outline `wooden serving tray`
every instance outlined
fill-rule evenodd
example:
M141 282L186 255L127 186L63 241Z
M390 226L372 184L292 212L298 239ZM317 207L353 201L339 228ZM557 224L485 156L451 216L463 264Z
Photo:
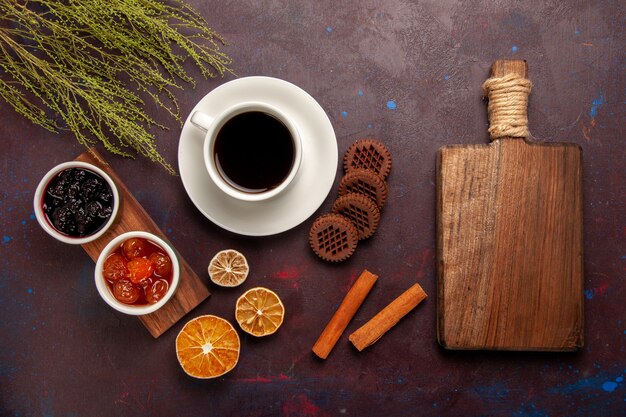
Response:
M100 168L108 174L117 185L120 196L120 206L116 219L107 232L94 241L81 246L95 262L103 249L112 239L121 234L130 231L144 231L152 233L169 243L169 241L149 215L131 193L122 181L95 149L91 149L78 156L75 160L90 163ZM172 298L160 309L152 313L138 317L155 339L161 335L185 315L197 306L210 295L208 289L191 268L184 258L178 254L180 269L180 279L178 289Z

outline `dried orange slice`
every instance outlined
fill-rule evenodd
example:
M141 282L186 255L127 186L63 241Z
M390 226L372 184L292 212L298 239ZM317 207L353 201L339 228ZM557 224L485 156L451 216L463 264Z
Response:
M226 320L213 315L204 315L191 320L183 327L176 339L176 351L178 360L184 371L189 375L196 378L205 379L214 378L223 375L234 368L238 361L240 350L240 339L233 326Z
M210 278L216 284L225 287L234 287L239 285L244 282L247 277L249 271L249 267L246 259L242 253L232 249L227 249L219 252L213 257L209 264L208 271Z
M261 287L257 287L249 290L242 295L236 302L235 315L237 321L242 329L246 332L257 337L266 336L274 333L282 324L284 317L284 306L276 293L266 288Z

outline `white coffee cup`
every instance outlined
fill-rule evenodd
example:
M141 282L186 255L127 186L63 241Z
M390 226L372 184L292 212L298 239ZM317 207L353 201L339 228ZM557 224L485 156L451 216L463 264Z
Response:
M206 132L204 140L203 155L207 171L211 179L219 189L233 198L244 201L262 201L276 196L286 189L296 176L301 165L302 153L301 139L297 128L293 121L277 108L266 103L249 101L234 105L214 116L195 110L190 119L192 124ZM280 183L264 191L254 192L243 191L242 188L232 185L221 173L215 155L215 146L217 138L225 124L235 117L250 112L260 112L273 117L283 124L288 131L293 145L293 161L287 174Z

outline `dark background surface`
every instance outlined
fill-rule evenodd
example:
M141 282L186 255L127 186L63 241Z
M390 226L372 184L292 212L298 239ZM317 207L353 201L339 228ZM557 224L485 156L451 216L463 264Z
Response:
M67 246L48 237L34 219L31 196L46 170L83 152L70 133L52 135L17 115L6 103L0 103L0 228L0 415L15 416L197 416L390 415L609 416L625 415L626 329L624 278L626 269L624 189L624 10L618 1L359 1L335 2L237 1L189 1L230 44L224 50L234 58L237 76L264 75L287 79L310 93L327 112L336 132L340 156L355 139L374 135L389 145L395 164L388 180L390 195L377 235L360 245L353 258L337 266L318 261L307 245L307 233L313 217L294 229L276 236L253 239L223 231L201 215L186 195L180 179L146 160L104 156L207 285L206 265L219 249L235 248L247 255L252 271L243 287L224 290L211 285L212 296L159 339L153 339L136 318L112 311L98 296L93 281L93 263L80 247ZM584 157L585 307L585 348L576 353L449 352L436 343L435 196L435 158L437 149L447 144L488 142L486 111L480 90L492 62L499 58L527 59L533 84L529 113L532 135L539 140L580 143ZM185 321L202 314L216 314L234 322L234 302L243 291L259 284L277 291L288 310L283 327L272 337L257 340L240 332L242 343L239 364L232 372L215 380L201 381L187 377L177 363L173 340ZM326 362L316 359L309 350L355 278L366 267L381 278ZM417 280L431 296L374 346L358 353L346 337ZM178 94L184 118L203 95L236 76L207 80L191 69L199 83ZM157 132L159 150L176 166L180 126L165 118L171 130ZM341 172L339 168L334 187L316 215L330 210Z

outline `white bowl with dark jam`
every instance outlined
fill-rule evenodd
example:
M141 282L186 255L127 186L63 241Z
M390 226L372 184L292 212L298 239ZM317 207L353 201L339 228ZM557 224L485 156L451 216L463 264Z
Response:
M72 161L58 165L50 170L41 180L34 195L34 211L39 224L50 235L60 241L70 244L84 244L95 240L102 236L114 221L119 208L119 192L113 180L101 169L91 164L77 161Z
M106 303L116 310L129 315L142 315L152 313L166 304L176 291L180 277L180 265L176 254L172 247L162 239L151 233L139 231L134 231L122 234L113 239L102 251L96 263L95 272L95 281L98 292Z

